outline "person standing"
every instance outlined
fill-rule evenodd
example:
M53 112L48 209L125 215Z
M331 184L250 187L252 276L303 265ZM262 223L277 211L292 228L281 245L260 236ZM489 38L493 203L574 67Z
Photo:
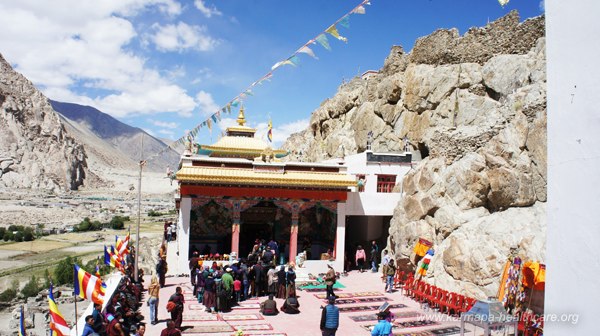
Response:
M286 291L286 298L291 297L296 297L296 290L295 286L296 274L294 270L294 265L290 264L287 271L286 276L286 286L287 284Z
M277 290L277 286L278 280L277 273L274 265L270 265L267 273L267 277L268 293L271 294L275 295Z
M164 256L159 259L157 266L156 264L156 271L159 278L159 283L161 288L165 286L165 282L166 274L168 267L166 260L166 256Z
M320 328L322 332L322 336L335 336L337 330L339 326L339 310L335 303L336 298L333 295L328 298L328 305L323 308L322 309L320 324Z
M379 248L375 240L372 241L371 249L370 253L371 253L370 257L371 263L371 271L374 273L378 272L377 271L377 263L379 251Z
M167 239L166 237L167 242L170 242L172 239L172 225L170 224L168 224L166 234Z
M387 291L390 293L394 292L393 291L394 277L396 272L396 268L394 264L394 260L392 258L385 267L386 282L385 291Z
M102 305L98 303L94 303L93 307L92 316L94 318L94 322L92 326L95 332L101 335L102 335L106 334L106 326L107 324L102 313Z
M153 326L158 323L157 313L158 309L160 285L157 277L153 276L150 284L148 288L148 294L149 296L148 303L150 315L150 321Z
M327 264L328 268L328 270L325 276L326 292L326 297L337 297L335 296L333 287L336 282L336 276L335 271L332 265L331 264Z
M196 274L199 267L199 256L197 251L192 252L192 256L189 261L190 277L192 287L194 287L196 283Z
M169 298L169 302L174 302L175 306L171 311L171 318L176 328L180 328L182 323L184 306L185 301L184 297L182 293L182 288L177 286L175 293Z
M388 336L392 334L392 326L390 322L386 319L387 315L387 314L383 312L380 312L377 314L378 322L375 326L371 332L371 336Z
M362 273L364 269L364 265L366 260L366 255L365 251L361 245L358 245L357 248L355 258L356 264L360 272Z

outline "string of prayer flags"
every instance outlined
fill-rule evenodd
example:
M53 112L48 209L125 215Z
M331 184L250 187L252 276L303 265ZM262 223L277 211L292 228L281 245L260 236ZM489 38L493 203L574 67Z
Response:
M326 35L329 34L337 39L346 42L349 40L345 37L341 36L338 31L336 25L339 24L345 28L349 28L349 14L365 14L366 12L364 5L370 5L369 0L363 0L362 2L344 15L316 37L310 40L306 43L289 57L282 61L275 63L267 74L263 76L258 80L254 82L223 107L215 113L211 115L205 120L192 129L190 133L195 137L201 128L207 126L212 133L212 124L221 121L220 112L227 113L231 113L231 107L237 107L249 96L253 96L252 88L267 80L272 79L273 71L284 65L288 65L297 66L300 62L298 55L300 52L306 54L316 59L318 59L314 52L308 45L318 43L325 49L332 50ZM144 161L148 161L158 156L167 150L179 144L185 144L187 140L187 134L186 134L161 150Z
M426 255L427 251L431 248L433 244L429 241L425 239L421 238L420 237L416 245L413 250L417 256L422 257Z
M503 7L511 0L498 0L499 4Z

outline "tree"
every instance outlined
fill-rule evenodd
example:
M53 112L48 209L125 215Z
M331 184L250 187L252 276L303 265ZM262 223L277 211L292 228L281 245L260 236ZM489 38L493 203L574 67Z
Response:
M25 298L37 296L41 288L40 289L39 279L34 275L32 275L28 283L25 285L21 291L21 293Z
M57 285L69 284L73 284L74 278L74 264L81 264L81 261L77 258L72 258L71 256L67 256L67 257L59 262L55 269L53 277Z
M111 228L117 230L123 229L124 227L124 217L116 216L115 216L111 219L110 224Z
M34 240L34 233L32 228L30 227L26 227L23 234L23 240L26 241L30 241Z
M17 242L22 242L24 238L24 236L22 232L21 231L17 231L17 232L14 236L14 240Z
M46 268L44 272L44 280L43 287L45 288L49 288L51 283L52 283L52 278L48 269Z

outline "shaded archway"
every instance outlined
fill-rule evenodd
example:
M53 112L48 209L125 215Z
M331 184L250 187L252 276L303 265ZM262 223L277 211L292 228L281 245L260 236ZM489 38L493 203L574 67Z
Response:
M246 257L252 250L254 244L257 239L267 242L272 238L280 245L280 252L284 252L285 246L289 243L291 219L291 214L286 210L276 206L273 201L262 201L257 204L243 211L240 216L240 238L239 249L241 257Z

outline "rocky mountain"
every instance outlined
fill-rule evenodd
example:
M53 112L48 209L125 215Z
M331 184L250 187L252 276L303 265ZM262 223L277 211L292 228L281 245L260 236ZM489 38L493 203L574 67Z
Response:
M55 192L78 189L88 177L87 170L86 153L82 145L67 132L61 122L59 115L55 112L45 96L35 88L33 84L22 75L14 71L5 59L0 54L0 130L0 188L23 188L42 189Z
M69 125L79 130L76 134L82 134L87 129L98 138L106 142L122 154L115 163L113 158L105 160L107 164L112 166L116 163L129 167L136 166L140 159L140 149L143 136L143 152L141 157L147 158L167 147L166 143L150 135L141 129L126 124L92 107L50 100L52 107L68 120ZM179 161L180 154L171 149L167 149L159 156L154 158L148 162L146 169L163 172L168 165L174 170ZM88 152L94 147L103 146L102 142L94 141L87 141L89 133L82 137L75 136L84 142ZM93 148L93 153L105 153L104 149Z
M309 128L290 137L282 147L294 153L287 159L315 161L361 152L366 149L368 132L373 133L372 150L384 152L402 151L404 136L408 137L413 150L422 159L403 179L403 196L396 208L391 222L387 247L398 258L416 259L412 250L419 237L433 241L436 253L427 272L427 281L448 290L457 291L479 298L495 295L504 264L508 257L518 255L523 259L545 262L547 180L546 125L546 77L544 16L520 22L518 12L512 12L482 28L471 28L461 37L456 29L440 30L417 40L411 52L406 54L400 46L393 47L382 68L375 74L362 78L356 78L341 86L335 96L325 101L312 114Z

